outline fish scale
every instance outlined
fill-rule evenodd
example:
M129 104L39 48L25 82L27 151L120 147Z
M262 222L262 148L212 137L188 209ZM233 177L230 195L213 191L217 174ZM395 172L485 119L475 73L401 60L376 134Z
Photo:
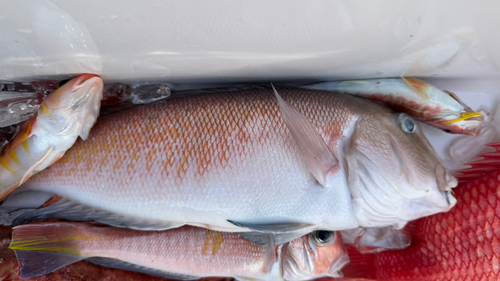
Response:
M25 186L29 189L48 191L93 208L98 208L136 220L148 219L177 224L189 224L224 231L249 231L228 221L263 224L280 223L307 223L314 229L341 230L359 226L346 177L348 164L338 160L339 170L328 177L333 185L326 187L319 184L309 170L298 145L284 121L275 96L269 90L247 90L242 91L168 100L138 107L103 117L93 128L88 140L76 143L59 162L31 179ZM410 136L402 132L392 111L382 106L356 97L319 91L290 89L281 91L281 95L311 123L335 158L343 159L348 148L351 156L356 153L355 145L362 145L373 163L384 158L385 167L392 171L398 160L385 138L393 136L405 147L399 150L413 154L422 154L427 169L419 180L431 190L436 191L435 166L441 162L420 133ZM395 211L381 222L392 225ZM372 168L369 172L391 174L381 169L376 171ZM351 141L354 129L358 133ZM356 200L357 205L363 204L362 200ZM399 180L398 188L405 184ZM406 204L400 200L394 204ZM425 210L426 214L436 212Z

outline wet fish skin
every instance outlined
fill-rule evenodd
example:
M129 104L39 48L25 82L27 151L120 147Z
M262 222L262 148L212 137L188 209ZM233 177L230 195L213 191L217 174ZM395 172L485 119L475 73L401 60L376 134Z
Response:
M300 272L302 278L292 280L307 280L319 276L339 276L338 271L349 261L340 236L332 235L332 240L326 244L313 244L309 234L281 246L255 244L234 233L217 232L195 227L187 226L165 231L141 231L82 223L60 222L21 225L14 228L10 248L15 250L21 267L21 278L31 278L54 271L64 265L83 259L92 259L98 257L115 259L146 268L154 269L172 276L197 278L210 276L251 278L273 280L280 280L284 277L290 276L289 267L281 267L279 260L287 260L293 255L298 267L305 269ZM43 257L46 252L42 268L37 266L37 257ZM66 254L66 260L55 258L53 253ZM274 265L271 271L266 270L266 265L270 260ZM268 254L273 256L269 261ZM131 271L138 271L131 267Z
M89 74L84 74L73 79L47 96L41 104L37 114L25 123L18 134L6 147L0 158L0 198L4 198L31 177L60 159L64 154L75 142L79 136L84 139L88 136L88 132L95 122L99 113L100 102L102 98L103 81L97 75Z
M333 91L350 94L380 102L398 111L406 113L420 121L447 132L455 134L463 134L476 136L480 133L484 119L481 113L474 112L466 105L454 94L450 92L440 90L430 84L418 79L417 78L402 78L375 79L359 80L337 81L319 83L306 86L303 88L312 89Z
M405 224L408 220L447 210L454 204L452 195L446 192L454 184L444 182L446 171L436 169L442 163L415 123L414 133L403 132L399 115L382 106L360 98L320 91L302 90L280 90L283 99L294 107L312 123L330 150L339 161L339 170L327 180L334 184L330 187L320 186L309 171L302 154L284 122L272 91L256 90L177 99L141 106L104 117L94 127L87 141L76 143L57 164L34 177L25 184L25 188L50 192L93 208L98 208L127 217L128 227L134 227L132 221L155 220L154 226L165 229L186 224L201 226L215 230L241 232L250 230L236 226L227 221L260 224L289 223L311 224L310 229L342 230L362 226Z
M20 268L14 251L8 248L10 244L12 236L12 231L11 227L4 226L0 226L0 255L2 259L0 266L0 279L7 281L17 281L21 280L38 281L68 281L81 280L104 281L122 281L126 280L135 281L170 281L174 280L140 273L100 266L86 261L82 261L72 264L48 274L39 277L28 279L20 279ZM233 278L203 278L198 281L233 281Z

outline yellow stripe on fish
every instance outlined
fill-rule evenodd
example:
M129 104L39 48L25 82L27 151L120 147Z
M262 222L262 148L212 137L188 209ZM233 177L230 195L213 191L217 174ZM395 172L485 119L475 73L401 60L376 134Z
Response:
M481 116L482 114L478 112L465 112L461 114L461 117L456 119L445 121L446 124L457 122L469 119L475 117Z
M7 161L4 155L0 156L0 162L5 168L6 169L12 174L15 174L14 170L10 166L7 162Z
M18 164L20 165L21 164L20 161L17 156L15 152L15 150L11 150L9 153L10 157Z
M206 255L209 248L210 248L210 244L212 244L212 250L211 254L215 256L220 249L224 241L223 234L220 232L215 232L210 230L206 230L205 236L205 240L201 253L203 254L201 255Z
M29 146L29 144L27 140L26 140L22 142L22 144L27 154L29 155L30 151Z

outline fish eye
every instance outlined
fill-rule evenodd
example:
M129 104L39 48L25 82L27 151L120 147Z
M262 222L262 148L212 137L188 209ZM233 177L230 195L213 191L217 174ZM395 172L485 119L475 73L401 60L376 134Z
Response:
M398 119L399 119L399 123L403 131L409 133L414 133L416 130L416 123L409 117L407 115L401 114Z
M310 234L310 238L313 242L315 244L319 246L327 246L331 245L335 242L336 238L336 233L337 232L333 231L317 230L319 231L315 231Z

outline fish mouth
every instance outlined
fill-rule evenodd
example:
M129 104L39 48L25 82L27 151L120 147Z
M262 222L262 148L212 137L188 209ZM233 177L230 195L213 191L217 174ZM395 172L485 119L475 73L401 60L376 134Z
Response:
M82 87L86 81L90 80L91 78L98 77L99 79L99 76L95 74L82 74L75 80L71 88L72 93L73 92Z
M452 188L454 188L458 185L458 181L455 177L448 173L442 164L438 164L437 166L436 164L436 179L438 190L441 191L449 207L451 207L455 205L456 201L452 193Z
M349 257L347 253L345 253L333 261L330 266L327 272L331 277L341 277L340 272L341 269L350 262L350 261Z

